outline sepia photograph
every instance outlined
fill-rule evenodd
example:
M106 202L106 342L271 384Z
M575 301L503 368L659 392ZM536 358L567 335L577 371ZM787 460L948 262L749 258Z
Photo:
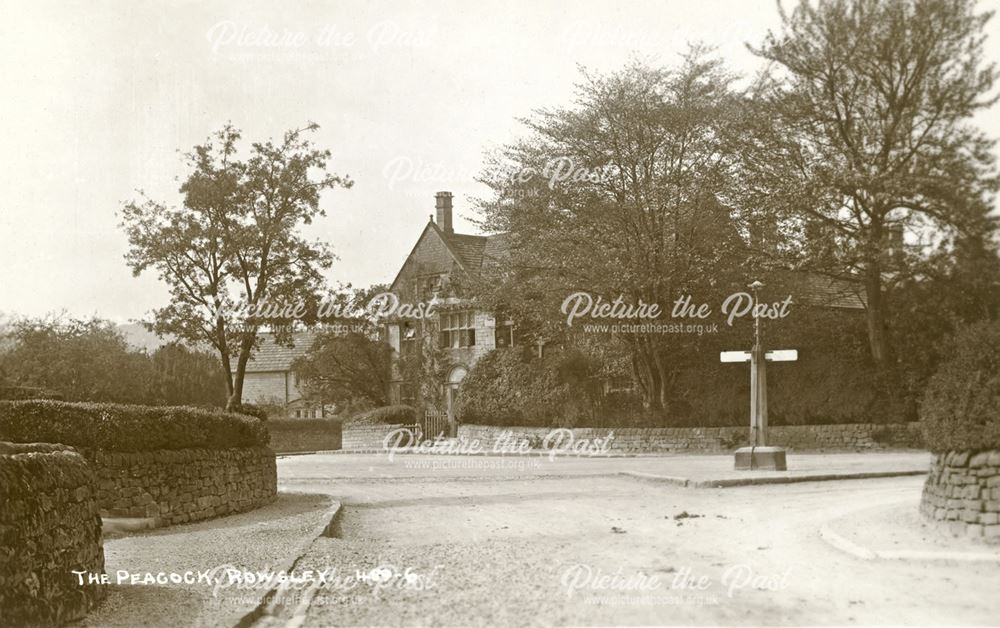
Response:
M0 0L0 627L197 628L704 626L1000 626L1000 18L995 0Z

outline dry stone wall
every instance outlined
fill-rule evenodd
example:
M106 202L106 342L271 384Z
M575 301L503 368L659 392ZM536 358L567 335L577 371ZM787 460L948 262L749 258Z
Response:
M342 433L342 449L347 450L382 450L386 436L400 428L405 428L415 431L419 428L415 425L393 424L381 425L344 426Z
M73 571L100 574L104 569L101 523L96 500L97 481L94 473L82 456L73 449L61 445L0 443L0 587L0 625L54 625L81 618L104 597L106 590L101 584L81 584Z
M104 516L157 518L166 524L176 524L251 510L275 499L277 490L275 454L267 447L213 450L201 449L161 450L142 452L114 452L99 450L86 453L97 477L97 500Z
M938 528L956 535L982 538L994 543L1000 543L1000 450L976 452L948 452L937 455L924 486L920 508L925 519L935 524Z

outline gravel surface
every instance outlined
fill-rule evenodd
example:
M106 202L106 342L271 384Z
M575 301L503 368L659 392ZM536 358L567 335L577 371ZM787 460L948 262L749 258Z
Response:
M613 478L399 482L387 481L337 482L336 495L344 504L337 538L316 540L298 567L335 570L345 580L318 589L303 622L307 626L436 625L465 626L711 624L849 625L854 624L995 624L1000 612L1000 574L993 565L935 564L934 570L900 561L858 561L827 545L819 536L819 526L848 513L908 498L916 509L923 477L881 479L698 490ZM284 481L311 490L330 489L330 483L291 480ZM286 618L302 598L290 598ZM394 576L409 571L413 582ZM379 572L389 579L376 585Z
M971 557L993 558L1000 568L1000 543L986 543L981 539L977 541L964 537L955 537L925 522L911 499L907 498L900 502L883 504L838 518L827 524L830 529L853 543L879 553L903 553L907 555L946 556L963 555Z
M190 524L169 527L105 541L106 572L114 582L120 569L145 578L145 574L202 572L224 564L240 570L257 570L275 568L300 553L316 536L317 529L326 523L334 500L328 495L280 493L274 503L253 511ZM112 584L106 600L78 626L233 626L246 614L256 607L265 590L249 588L243 591L227 588L213 595L215 587L203 581L193 583L141 584Z

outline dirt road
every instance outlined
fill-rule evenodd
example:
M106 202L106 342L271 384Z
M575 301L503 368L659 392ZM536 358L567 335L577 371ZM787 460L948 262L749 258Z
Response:
M911 477L715 489L691 489L625 478L587 476L584 464L579 476L504 480L489 472L479 478L367 478L336 472L337 464L349 464L357 471L357 461L310 466L304 458L279 472L284 487L330 493L344 504L337 538L318 540L296 568L326 569L342 578L317 589L305 616L304 625L491 625L808 624L995 624L1000 622L1000 569L995 565L869 561L857 560L827 545L818 535L821 524L893 502L917 503L923 478Z

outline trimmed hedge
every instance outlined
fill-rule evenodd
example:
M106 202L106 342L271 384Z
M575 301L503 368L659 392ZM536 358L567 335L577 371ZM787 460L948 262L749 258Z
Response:
M342 439L342 428L340 419L272 419L267 422L267 428L270 435L270 448L277 453L304 451L333 450L341 449Z
M236 410L236 413L252 417L264 421L268 420L269 416L269 412L266 407L254 404L241 404Z
M402 424L411 425L417 422L416 412L413 407L406 405L391 405L377 408L361 413L350 418L345 421L345 425Z
M0 401L0 439L15 442L40 442L59 443L81 448L128 452L163 449L170 450L195 448L214 449L267 446L269 438L265 422L243 415L229 414L182 406L147 406L101 403L79 403L36 400L32 401Z
M925 441L931 450L937 452L1000 449L1000 322L976 324L965 329L956 336L948 359L942 363L935 375L930 379L920 411Z

